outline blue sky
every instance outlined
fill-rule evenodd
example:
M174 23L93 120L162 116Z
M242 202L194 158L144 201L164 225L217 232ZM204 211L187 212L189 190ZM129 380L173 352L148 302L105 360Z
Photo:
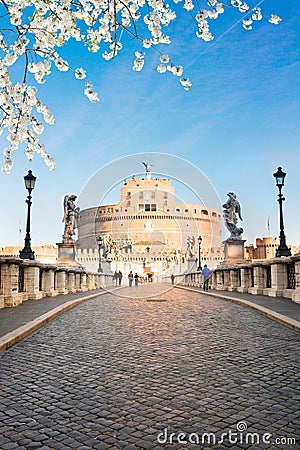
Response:
M245 237L250 244L257 237L268 236L267 221L270 215L271 235L278 236L278 218L277 189L272 175L280 164L287 173L285 190L285 223L288 243L300 244L299 226L300 214L298 197L300 184L299 170L300 164L299 140L300 108L299 18L300 8L297 2L265 1L261 6L264 13L276 13L284 19L278 27L264 21L257 24L251 32L243 30L240 23L236 24L241 15L228 12L211 26L216 40L206 44L196 38L191 20L185 12L180 12L180 21L173 24L169 33L174 43L165 49L176 64L183 64L186 76L191 78L193 85L190 92L185 92L174 75L156 73L158 58L155 52L148 51L143 71L138 73L131 70L135 50L141 48L133 42L112 61L105 62L99 54L91 55L79 45L72 45L63 51L74 67L85 66L101 100L98 104L91 104L82 93L83 85L70 73L63 74L53 71L46 84L39 87L39 96L50 108L56 118L56 125L47 128L43 138L49 153L56 158L57 170L51 173L37 155L30 165L21 150L14 155L15 164L10 175L0 174L0 181L3 217L1 222L0 246L23 243L24 233L19 234L19 222L25 230L26 206L24 202L26 195L22 178L30 168L38 178L33 195L32 228L32 245L60 242L62 232L62 199L65 194L79 193L87 181L99 168L113 160L128 155L147 151L149 137L151 151L172 154L185 159L198 167L209 179L224 203L228 191L236 192L243 209ZM3 149L7 144L2 137L0 144ZM132 172L140 172L142 166L133 168Z

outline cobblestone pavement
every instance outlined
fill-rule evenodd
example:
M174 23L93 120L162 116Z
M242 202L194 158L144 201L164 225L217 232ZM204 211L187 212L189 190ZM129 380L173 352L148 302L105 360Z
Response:
M299 386L298 333L240 305L206 296L200 293L174 289L162 293L155 284L130 289L136 296L138 292L158 295L149 299L128 296L129 288L124 288L124 296L108 294L77 306L5 352L1 355L0 450L99 449L203 449L244 448L254 450L265 448L279 449L300 448L297 390ZM236 435L224 436L221 443L221 433L237 432L237 426L240 431L235 444ZM291 438L298 438L296 445L287 442ZM264 432L273 436L266 436L263 443Z

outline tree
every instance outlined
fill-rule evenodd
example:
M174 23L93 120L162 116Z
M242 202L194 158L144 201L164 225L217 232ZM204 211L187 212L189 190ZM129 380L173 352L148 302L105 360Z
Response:
M9 173L13 165L12 154L23 143L27 158L31 161L36 152L42 157L51 170L55 170L55 163L40 141L40 137L44 130L44 124L54 124L55 120L48 107L37 98L37 84L44 84L54 65L61 72L73 71L76 78L83 81L86 77L86 72L83 67L72 68L68 62L61 57L59 50L72 40L84 43L89 52L98 52L103 48L102 56L106 61L115 58L122 49L124 43L123 34L127 33L138 42L139 48L136 52L132 70L141 71L144 64L145 53L149 48L158 51L159 62L157 68L158 73L169 72L178 77L183 88L188 91L191 87L191 81L183 75L183 66L173 64L168 55L161 52L161 44L171 44L171 38L162 32L172 21L177 19L176 10L180 7L174 5L174 10L162 0L0 0L1 13L0 44L1 51L0 68L0 102L1 114L0 134L5 131L9 145L4 151L4 163L2 167L3 172ZM219 19L227 8L232 8L244 15L240 20L244 29L250 31L254 23L263 19L260 7L251 7L240 0L232 0L228 3L222 3L217 0L207 0L206 9L200 9L198 1L194 5L193 0L173 0L174 4L181 3L183 8L190 14L196 29L196 37L207 42L214 38L209 28L209 21ZM98 102L99 98L90 81L85 81L84 93L91 102ZM271 24L279 24L282 19L273 13L268 19Z

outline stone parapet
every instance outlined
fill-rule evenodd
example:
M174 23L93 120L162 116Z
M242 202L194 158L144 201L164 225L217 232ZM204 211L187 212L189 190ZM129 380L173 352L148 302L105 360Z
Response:
M234 291L244 293L249 293L255 295L265 295L273 297L282 297L291 299L295 302L300 303L300 254L295 256L275 258L262 262L258 262L230 265L220 265L213 271L210 280L210 288L218 290ZM202 282L201 277L198 272L194 273L175 275L175 284L180 284L188 286L195 286L200 287ZM163 281L171 282L170 277L163 277Z
M53 297L57 295L80 292L109 287L113 285L112 274L101 274L87 273L83 269L58 266L53 264L45 264L35 261L25 260L15 257L0 257L0 308L16 306L27 300L38 300L44 297Z

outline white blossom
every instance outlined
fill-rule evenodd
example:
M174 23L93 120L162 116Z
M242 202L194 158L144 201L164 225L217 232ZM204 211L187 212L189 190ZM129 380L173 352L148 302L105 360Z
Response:
M57 58L55 61L55 64L58 69L63 72L67 71L69 70L69 66L68 63L61 58Z
M93 89L93 85L89 82L87 82L85 83L86 87L84 91L84 92L87 97L91 102L96 103L99 101L98 95Z
M247 12L249 9L249 7L247 3L243 3L239 8L239 11L243 13Z
M186 91L189 91L192 85L191 81L187 78L180 78L180 82Z
M250 18L246 19L245 18L242 22L243 24L243 28L247 30L252 30L252 26L253 20Z
M133 69L135 71L141 71L144 65L144 60L142 59L136 59L133 64L132 70Z
M192 1L193 0L185 0L184 6L182 7L188 11L192 11L190 10L194 9L194 5Z
M82 79L86 78L86 71L82 68L77 68L75 71L75 77L78 79Z
M168 55L163 55L159 58L161 62L165 64L169 62L169 60L170 60Z
M167 67L163 64L159 64L157 67L157 72L160 73L165 73L167 71Z
M143 47L147 49L151 47L152 47L152 40L150 39L144 39L143 42Z
M276 25L278 24L283 20L277 15L272 14L270 20L269 18L269 22Z
M263 16L262 15L261 10L260 8L256 8L254 11L254 13L252 15L252 19L253 21L257 21L262 20Z

